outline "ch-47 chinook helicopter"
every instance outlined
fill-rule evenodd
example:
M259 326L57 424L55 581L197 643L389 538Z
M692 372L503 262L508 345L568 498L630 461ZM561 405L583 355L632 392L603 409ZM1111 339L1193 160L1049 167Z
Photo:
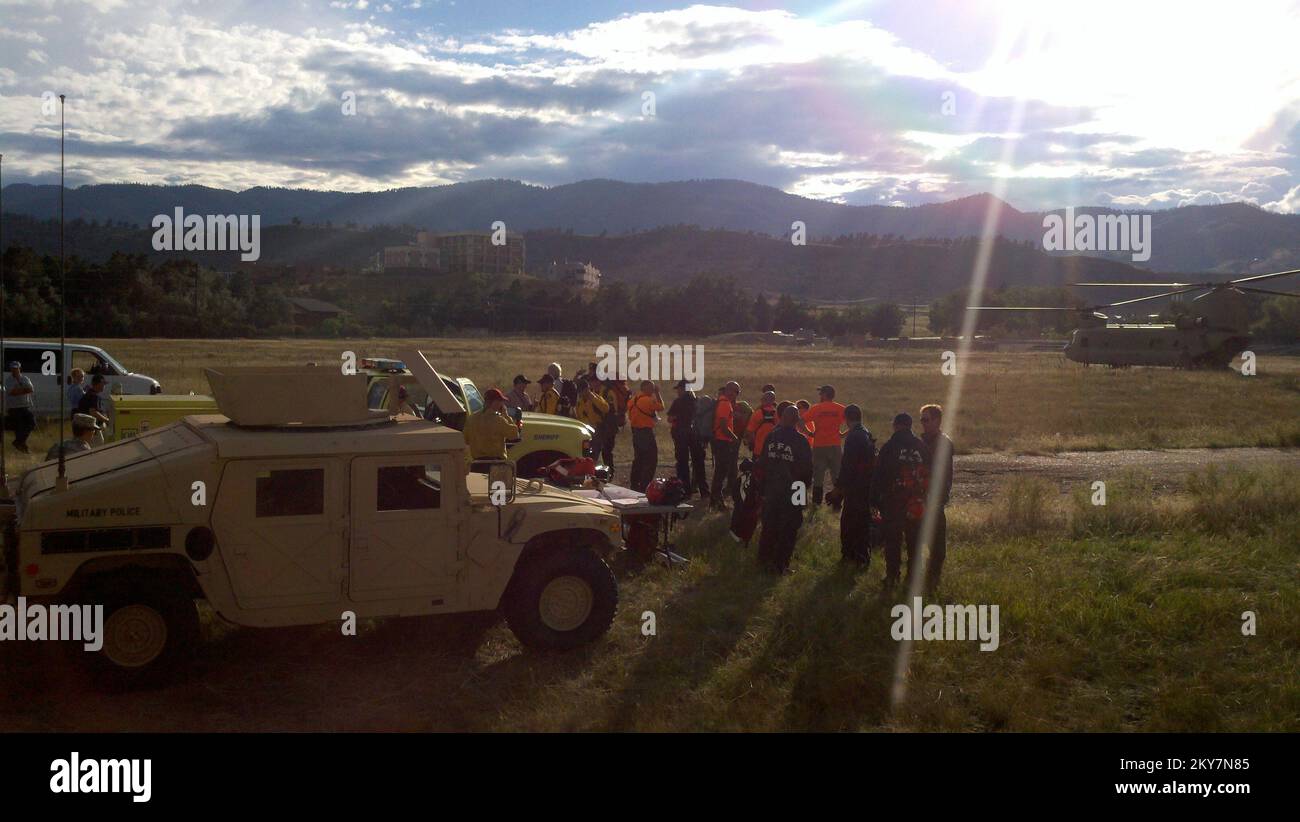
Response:
M1166 292L1101 305L1078 307L1015 307L969 306L968 310L991 311L1057 311L1078 312L1081 316L1080 326L1073 331L1064 351L1065 357L1076 362L1120 367L1137 365L1192 368L1203 367L1225 367L1250 344L1247 293L1300 298L1300 294L1253 287L1262 281L1298 274L1300 269L1296 269L1217 282L1187 283L1139 283L1085 282L1071 284L1079 287L1130 288L1166 288ZM1186 294L1205 291L1184 304L1188 310L1176 314L1174 322L1128 322L1102 311L1169 297L1180 302Z

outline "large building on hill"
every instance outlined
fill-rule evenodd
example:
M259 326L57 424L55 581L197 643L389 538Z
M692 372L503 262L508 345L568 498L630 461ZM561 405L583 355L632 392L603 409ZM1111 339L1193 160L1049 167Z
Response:
M420 230L411 245L387 247L378 256L377 267L381 272L410 271L442 272L454 274L479 273L494 275L522 274L525 266L525 243L521 234L505 234L505 244L497 245L492 242L493 232L432 233Z
M496 245L492 243L493 232L438 233L427 240L441 253L443 270L449 273L523 274L525 265L525 242L523 236L518 234L506 234L504 244Z
M565 261L561 262L551 262L548 278L559 282L586 290L598 290L602 278L600 270L590 263Z

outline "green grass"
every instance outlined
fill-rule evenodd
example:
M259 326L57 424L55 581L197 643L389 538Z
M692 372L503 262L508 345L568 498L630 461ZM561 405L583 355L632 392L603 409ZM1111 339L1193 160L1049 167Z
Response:
M976 642L915 642L903 702L891 704L890 686L901 645L890 637L892 601L880 597L881 558L861 573L839 565L836 519L823 509L812 513L801 532L791 577L773 578L757 571L752 550L732 544L717 514L694 520L681 534L679 550L693 560L687 567L620 567L621 605L610 634L590 646L562 656L525 653L502 624L478 616L369 622L357 638L341 638L336 626L270 631L231 628L212 621L192 678L159 692L88 696L54 669L0 665L23 674L7 684L14 708L0 704L0 727L48 730L535 730L1300 731L1300 548L1300 477L1282 471L1204 471L1179 495L1154 502L1139 478L1112 481L1105 510L1084 498L1045 492L1036 482L1009 482L993 500L951 507L949 554L938 602L1000 606L1000 648L981 653ZM1258 615L1258 635L1243 637L1241 614L1249 609ZM642 613L655 612L657 636L642 636Z

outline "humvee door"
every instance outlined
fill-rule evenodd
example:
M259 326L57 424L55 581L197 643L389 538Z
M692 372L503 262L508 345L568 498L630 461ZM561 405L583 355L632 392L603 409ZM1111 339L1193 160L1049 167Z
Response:
M351 513L349 575L349 597L357 602L424 595L439 601L451 597L457 573L460 544L458 528L461 495L451 478L464 476L447 454L356 457L351 462ZM433 605L452 604L436 601Z

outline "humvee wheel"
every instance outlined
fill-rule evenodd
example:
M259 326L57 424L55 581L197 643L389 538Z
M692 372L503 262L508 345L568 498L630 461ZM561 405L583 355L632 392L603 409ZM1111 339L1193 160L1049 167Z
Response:
M166 620L158 610L144 604L133 604L115 610L105 621L103 653L116 667L133 668L147 665L161 656L166 646L167 634Z
M128 688L160 684L176 672L198 642L200 634L198 613L193 600L182 593L160 588L146 582L136 583L126 580L114 580L112 588L90 601L104 604L103 643L99 652L87 655L94 675L100 684L112 688Z
M518 570L504 604L508 626L525 646L543 650L567 650L588 643L607 631L613 619L618 599L617 583L608 565L592 550L584 546L567 548L542 556Z
M538 602L540 617L544 625L552 630L562 632L575 630L585 622L591 612L594 601L594 593L589 583L580 577L570 575L553 578L542 591Z

